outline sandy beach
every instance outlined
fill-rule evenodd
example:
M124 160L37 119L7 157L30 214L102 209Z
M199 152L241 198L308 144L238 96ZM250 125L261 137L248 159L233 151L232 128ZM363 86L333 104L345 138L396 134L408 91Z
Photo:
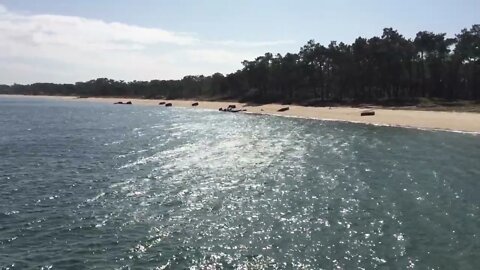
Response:
M158 106L159 102L170 102L175 107L196 108L217 110L222 107L226 107L231 104L235 104L238 108L248 110L244 113L271 115L312 119L361 123L376 125L389 126L435 130L441 130L474 133L480 133L480 113L426 111L387 109L375 107L367 109L376 111L374 116L360 116L360 113L366 108L340 107L309 107L293 105L268 104L264 105L254 106L243 103L222 101L199 101L198 107L192 107L193 100L171 100L149 99L117 98L113 97L106 98L102 97L83 98L60 96L27 96L36 98L59 99L67 101L79 101L100 102L110 104L119 101L131 101L133 105ZM2 95L3 97L27 97L19 95ZM289 110L282 112L278 112L279 108L289 107Z

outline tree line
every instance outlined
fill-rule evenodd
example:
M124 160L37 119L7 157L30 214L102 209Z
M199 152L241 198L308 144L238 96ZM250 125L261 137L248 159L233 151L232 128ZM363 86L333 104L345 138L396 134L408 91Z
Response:
M327 102L356 102L411 101L420 98L438 98L448 100L480 100L480 25L474 25L469 29L464 29L453 38L447 38L445 33L436 33L425 31L417 32L415 39L408 39L392 28L385 28L380 37L365 38L359 37L351 44L332 42L325 47L311 39L297 53L277 54L267 53L252 60L243 61L243 68L227 75L216 73L210 76L186 76L180 80L161 80L125 82L103 78L71 84L36 83L28 85L0 85L0 92L9 94L99 96L124 96L148 98L183 99L227 99L263 103L269 102L300 103L315 105Z

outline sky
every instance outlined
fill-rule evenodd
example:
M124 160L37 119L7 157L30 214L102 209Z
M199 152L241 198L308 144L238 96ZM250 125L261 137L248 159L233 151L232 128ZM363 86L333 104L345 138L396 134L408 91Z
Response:
M296 52L311 38L327 46L332 40L350 43L360 36L365 37L380 36L384 27L392 27L408 38L414 38L418 31L429 31L446 34L451 37L462 30L480 22L480 0L332 0L328 1L314 0L162 0L0 0L0 84L45 82L70 83L105 77L123 81L162 79L179 79L186 75L210 75L216 72L227 74L242 68L242 60L251 60L267 52L277 53Z

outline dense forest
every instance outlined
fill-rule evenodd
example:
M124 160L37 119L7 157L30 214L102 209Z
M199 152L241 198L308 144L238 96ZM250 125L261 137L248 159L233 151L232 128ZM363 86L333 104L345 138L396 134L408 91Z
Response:
M423 31L418 33L414 39L407 39L392 28L385 28L381 36L368 39L359 37L350 45L333 41L327 47L311 40L296 53L288 53L284 55L267 53L251 61L244 60L242 69L227 75L217 73L210 76L187 76L180 80L161 80L125 82L103 78L72 84L37 83L29 85L0 85L0 93L12 94L98 96L125 96L149 98L184 99L228 99L263 103L268 102L299 103L315 105L330 102L355 102L410 101L422 98L436 98L448 100L480 100L480 25L474 25L469 29L464 29L453 38L447 38L446 34Z

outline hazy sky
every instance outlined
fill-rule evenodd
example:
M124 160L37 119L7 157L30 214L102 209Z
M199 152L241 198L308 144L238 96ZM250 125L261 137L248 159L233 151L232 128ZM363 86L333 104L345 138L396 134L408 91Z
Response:
M381 35L383 27L393 27L408 38L414 37L417 32L423 30L446 33L450 36L480 21L480 0L338 0L334 1L308 0L238 0L234 1L222 0L128 0L0 0L0 84L43 82L73 82L105 77L121 80L178 79L185 75L210 74L216 72L229 73L241 68L241 61L254 58L267 52L278 53L295 52L311 38L325 45L334 40L351 43L357 36L369 37Z

